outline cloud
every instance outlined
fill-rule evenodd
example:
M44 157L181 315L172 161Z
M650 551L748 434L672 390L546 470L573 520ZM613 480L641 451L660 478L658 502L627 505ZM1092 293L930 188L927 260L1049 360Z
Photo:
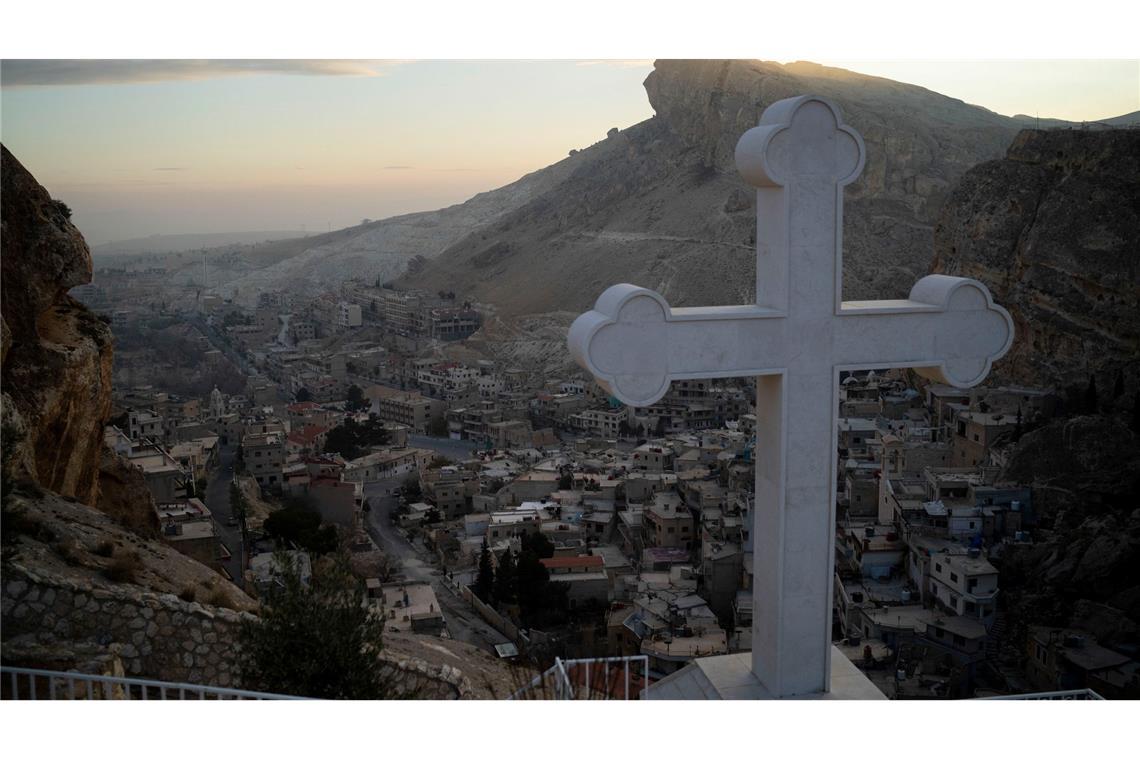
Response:
M413 169L414 167L407 165L388 165L388 166L381 167L385 170L404 170Z
M159 59L145 60L73 59L47 60L14 59L3 61L0 67L0 84L4 87L22 87L97 84L122 84L167 81L186 81L245 75L269 74L313 76L383 76L387 70L402 63L398 61L356 60L263 60L254 59L220 60Z
M187 171L187 167L178 167L157 167L153 168L153 171L168 172L176 172Z

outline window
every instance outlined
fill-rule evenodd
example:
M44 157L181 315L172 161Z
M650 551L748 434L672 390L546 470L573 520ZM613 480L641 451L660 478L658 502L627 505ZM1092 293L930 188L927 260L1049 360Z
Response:
M940 639L944 638L944 632L941 628L937 628L936 627L935 632L936 637Z
M966 642L965 638L959 635L954 635L953 640L954 644L958 646L964 646Z
M940 563L935 563L935 568L936 572L941 573L942 571L942 567Z
M976 578L971 578L967 580L967 587L968 591L973 591L977 586L978 582Z
M951 572L950 575L951 582L955 582L955 584L958 580L958 575L955 573Z
M668 534L672 534L675 533L675 528L673 527L668 527L667 532Z
M973 433L973 439L975 442L979 441L979 436L976 432L974 435Z

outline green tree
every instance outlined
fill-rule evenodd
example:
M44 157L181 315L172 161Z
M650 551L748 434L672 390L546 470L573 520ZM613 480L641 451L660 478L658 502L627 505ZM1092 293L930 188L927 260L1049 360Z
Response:
M346 557L338 556L334 562L314 574L308 587L302 582L299 570L284 553L276 556L281 586L266 595L257 620L243 622L240 631L240 670L243 686L268 692L325 699L383 699L391 694L384 679L378 654L382 648L383 618L368 602L363 582L352 575Z
M535 534L523 537L521 544L523 551L529 551L533 553L540 559L547 559L553 557L555 552L555 546L546 536L540 533Z
M418 475L414 473L407 475L402 483L401 488L402 494L407 502L412 503L419 501L422 497L422 490Z
M475 583L472 590L478 598L485 602L491 602L494 584L494 571L491 558L491 553L487 541L483 539L478 565L478 570Z
M545 607L544 595L549 583L549 572L534 552L529 550L520 552L516 573L517 577L516 582L520 615L524 626L532 626L542 618Z
M446 420L443 416L435 416L430 421L428 429L428 435L435 437L447 437L449 432Z
M263 527L266 535L274 539L276 545L281 548L294 546L316 554L327 554L337 550L339 542L335 526L322 523L320 515L309 505L294 501L287 504L285 508L271 514L265 521Z
M515 571L517 594L521 620L524 626L533 627L561 621L566 605L567 584L551 581L549 572L540 560L554 556L554 546L544 535L524 536Z
M369 447L387 445L390 436L382 421L375 415L370 415L366 422L360 423L351 418L347 419L340 425L330 430L326 437L325 452L336 453L349 460L358 458L364 454Z
M358 411L366 409L370 406L370 402L365 399L362 389L358 386L354 384L347 389L347 395L346 408L351 411Z
M493 592L496 604L507 605L515 603L517 596L517 580L512 552L508 549L504 553L499 562L495 572Z

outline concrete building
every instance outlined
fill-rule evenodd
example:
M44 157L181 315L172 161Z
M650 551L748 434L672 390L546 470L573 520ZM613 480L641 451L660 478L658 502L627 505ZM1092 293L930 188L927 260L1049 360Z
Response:
M162 540L181 553L192 558L218 572L222 573L222 563L231 556L221 541L211 513L197 497L170 502L156 503L155 511L162 533Z
M282 473L286 459L287 451L284 432L271 432L267 433L247 433L242 440L242 460L249 474L254 477L261 488L278 489L282 482Z
M998 592L998 570L984 558L967 555L933 556L929 590L936 605L956 615L966 616L987 623L991 621L996 610L996 599Z
M567 598L569 606L573 609L584 604L591 603L604 606L609 600L610 592L610 584L603 556L577 556L553 557L540 560L541 564L549 571L550 581L566 583L568 588Z
M988 450L998 436L1004 433L1012 431L1016 425L1016 417L1007 413L984 413L975 411L959 412L955 420L953 443L954 452L953 457L955 467L971 467L985 464Z
M696 538L695 526L692 514L686 506L682 504L678 495L671 493L660 493L655 496L653 501L645 507L643 515L647 545L658 547L692 549Z
M341 301L338 305L338 314L337 323L340 328L354 328L362 326L362 312L359 304Z
M392 632L408 632L432 635L439 635L443 632L445 623L440 606L430 583L390 583L381 585L379 598L374 602L382 611L386 630Z

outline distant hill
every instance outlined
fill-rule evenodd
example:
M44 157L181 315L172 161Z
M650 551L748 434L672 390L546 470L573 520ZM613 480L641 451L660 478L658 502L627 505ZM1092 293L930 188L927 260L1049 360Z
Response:
M298 237L298 231L253 231L222 233L182 234L156 235L119 241L115 241L91 246L92 255L96 257L111 255L179 252L239 244L252 244Z
M779 98L813 92L833 98L865 139L869 155L864 176L846 192L845 293L847 298L902 297L929 266L933 249L933 227L951 187L972 165L1001 157L1027 117L1007 117L919 87L807 62L736 61L658 61L644 86L656 116L619 131L513 183L444 209L400 216L320 235L218 250L210 262L211 289L243 303L253 303L261 290L287 289L304 298L337 287L348 278L392 280L433 291L448 289L494 306L500 317L563 312L559 319L588 306L606 285L625 280L660 289L676 306L749 301L754 285L754 192L736 174L732 156L739 134L755 125L764 107ZM187 282L200 277L189 256L174 264ZM1073 128L1082 126L1049 119L1049 126ZM1134 114L1107 121L1128 121Z
M407 214L324 234L269 243L241 251L230 263L232 278L219 271L227 281L214 290L240 303L254 303L259 292L276 289L288 290L301 297L312 297L338 286L348 278L392 280L438 255L462 238L476 232L558 185L569 173L575 161L567 160L525 176L506 186L476 195L464 203L433 211Z
M400 284L434 290L447 289L495 305L499 316L582 310L609 284L626 281L656 288L677 306L747 302L754 296L754 192L735 171L733 152L740 134L756 124L764 107L779 99L805 93L822 94L838 102L846 121L861 132L867 145L866 170L846 192L844 293L847 298L904 297L914 281L928 270L933 252L933 227L952 185L974 164L1002 157L1022 122L916 86L805 62L783 65L767 61L658 61L644 85L656 115L577 153L566 179L476 233L465 236L418 271L407 274Z

